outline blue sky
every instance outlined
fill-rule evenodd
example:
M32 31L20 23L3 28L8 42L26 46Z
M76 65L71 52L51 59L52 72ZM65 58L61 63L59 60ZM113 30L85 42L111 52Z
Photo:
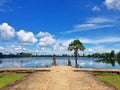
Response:
M86 48L84 52L79 52L82 53L87 53L85 54L99 52L101 53L104 52L108 52L112 50L115 50L116 52L120 51L119 46L120 48L120 27L119 29L120 23L120 0L67 0L0 0L0 51L4 53L10 53L29 52L37 54L59 54L68 53L67 48L70 42L75 39L79 39L83 43Z

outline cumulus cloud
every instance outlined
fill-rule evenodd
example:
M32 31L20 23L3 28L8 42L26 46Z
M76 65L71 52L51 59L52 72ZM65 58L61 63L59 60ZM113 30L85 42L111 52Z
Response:
M15 36L15 32L14 28L6 23L2 23L2 25L0 25L0 30L1 36L0 36L2 40L8 41L9 40Z
M62 42L64 41L58 40L57 41L54 37L54 36L47 32L38 32L40 33L36 36L40 38L39 45L40 47L41 45L41 50L39 50L47 54L56 54L60 55L64 53L66 53L68 44L67 45L68 41ZM41 53L40 51L39 53Z
M100 8L98 6L94 6L92 9L92 11L100 11Z
M39 45L42 46L50 46L55 44L56 42L56 40L52 37L44 37L40 39Z
M46 32L42 32L40 31L37 35L38 38L43 37L52 37L52 35L50 33Z
M105 47L106 46L99 45L97 46L96 46L86 49L85 52L87 54L100 53L110 52L112 49L113 51L113 49Z
M99 53L110 52L112 49L113 51L113 48L107 47L105 47L103 43L116 43L120 42L120 37L104 37L100 39L95 39L85 38L79 37L81 38L78 38L84 45L89 44L93 44L93 47L86 48L84 52L79 51L80 54L86 53L85 54ZM73 54L73 52L71 52L67 51L67 49L71 41L72 41L76 38L72 39L64 40L58 40L56 44L54 46L53 44L53 49L51 49L57 53L58 53L58 52L62 54L65 53L69 54ZM114 50L119 51L118 49L114 49ZM101 46L102 45L104 46Z
M39 46L45 47L46 46L51 46L55 44L56 44L56 40L52 37L54 36L47 32L38 32L40 33L36 36L40 38L39 42Z
M25 47L21 46L16 46L18 47L14 46L13 45L14 50L18 52L22 52L27 50Z
M21 30L18 32L17 33L18 38L21 43L30 45L36 43L37 41L37 40L32 32L27 32L23 30Z
M59 52L63 52L64 50L64 54L65 52L67 49L67 47L65 46L62 45L64 44L61 45L60 46L58 42L57 44L53 45L52 49L53 47L53 51Z
M0 46L0 51L5 54L8 54L13 53L14 54L23 52L27 53L31 53L36 52L30 49L25 48L24 46L16 45L15 45L11 43L13 45L7 46Z
M107 9L113 9L120 10L120 0L105 0L104 4L106 5Z
M57 52L62 52L63 54L63 50L65 54L67 51L67 49L69 45L71 42L72 41L75 39L70 39L68 40L57 40L57 42L54 46L53 44L53 50Z

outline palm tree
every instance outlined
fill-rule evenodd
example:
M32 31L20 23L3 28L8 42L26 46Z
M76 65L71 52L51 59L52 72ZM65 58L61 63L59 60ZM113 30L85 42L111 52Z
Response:
M82 43L78 40L74 40L69 44L68 49L70 51L74 50L75 63L75 67L77 68L77 62L78 50L84 51L85 48Z

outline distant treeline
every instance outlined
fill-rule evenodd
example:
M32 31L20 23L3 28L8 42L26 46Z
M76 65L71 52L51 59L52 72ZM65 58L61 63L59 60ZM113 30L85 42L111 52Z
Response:
M117 58L115 59L120 59L120 52L116 53L115 52L113 49L111 52L103 53L96 53L85 55L86 54L80 55L77 56L82 57L88 57L101 58L110 59ZM15 54L3 54L1 51L0 53L0 58L8 58L21 57L53 57L54 55L36 55L38 54L34 55L31 53L23 53L23 52ZM74 57L74 55L71 55L64 54L60 55L55 55L57 57L65 57L69 56Z
M61 57L65 57L70 56L66 54L60 55L37 55L39 54L34 55L31 53L23 53L23 52L15 54L10 54L12 53L8 54L3 54L1 51L0 54L0 58L10 58L23 57L54 57L52 56ZM70 55L73 56L75 55Z
M0 58L8 58L21 57L32 57L33 56L32 53L25 53L21 52L23 53L11 54L12 53L8 54L4 54L0 52Z
M98 58L111 59L120 59L120 52L116 53L115 52L113 49L111 52L103 53L95 53L90 55L90 54L85 57L93 57Z

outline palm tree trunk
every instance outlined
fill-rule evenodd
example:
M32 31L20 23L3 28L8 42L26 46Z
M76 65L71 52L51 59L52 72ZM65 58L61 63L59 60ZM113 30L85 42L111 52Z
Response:
M74 52L75 56L75 66L77 69L77 57L78 51L77 50Z

